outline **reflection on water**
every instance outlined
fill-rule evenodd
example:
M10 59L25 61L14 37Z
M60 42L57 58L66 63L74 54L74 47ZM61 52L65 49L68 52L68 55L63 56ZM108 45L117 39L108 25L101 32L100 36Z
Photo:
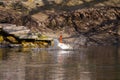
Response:
M19 49L0 49L0 80L120 80L120 57L120 48L112 47L89 47L85 48L82 48L78 50L71 50L67 51L57 50L51 50L29 51L23 51Z

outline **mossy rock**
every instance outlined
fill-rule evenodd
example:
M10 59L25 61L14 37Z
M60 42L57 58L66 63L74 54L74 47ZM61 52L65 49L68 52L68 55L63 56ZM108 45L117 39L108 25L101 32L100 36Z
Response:
M41 35L37 37L40 39L45 39L49 38L45 35Z
M48 47L48 43L46 42L41 42L43 41L37 42L27 42L23 41L22 43L22 47L25 48L44 48Z
M1 44L4 40L3 36L0 35L0 42Z
M10 36L8 36L7 39L13 43L18 43L18 42L14 37Z

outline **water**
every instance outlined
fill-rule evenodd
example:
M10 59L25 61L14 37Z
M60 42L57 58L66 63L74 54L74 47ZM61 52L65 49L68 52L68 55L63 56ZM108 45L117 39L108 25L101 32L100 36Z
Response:
M61 50L38 50L40 51L30 50L12 49L0 49L0 80L120 80L120 48L114 47L84 47L86 48L81 48L78 50L69 50L65 51Z

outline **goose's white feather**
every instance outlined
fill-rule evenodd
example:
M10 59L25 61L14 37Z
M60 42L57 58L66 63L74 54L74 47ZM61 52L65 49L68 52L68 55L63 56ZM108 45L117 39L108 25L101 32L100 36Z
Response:
M59 47L61 49L71 49L71 46L68 44L61 43L56 39L54 39L54 42L55 46L53 47Z

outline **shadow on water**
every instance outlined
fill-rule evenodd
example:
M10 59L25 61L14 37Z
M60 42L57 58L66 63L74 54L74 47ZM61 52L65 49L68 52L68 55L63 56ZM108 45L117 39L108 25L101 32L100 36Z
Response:
M78 50L67 50L69 51L61 50L44 50L34 51L28 50L30 51L24 51L17 49L18 50L12 49L8 49L5 51L6 49L0 49L1 53L0 54L0 79L5 80L47 80L119 80L120 78L120 65L119 67L120 61L120 48L118 47L110 46L112 47L100 46L90 46L92 47L81 48ZM2 58L6 56L7 56L6 59Z

